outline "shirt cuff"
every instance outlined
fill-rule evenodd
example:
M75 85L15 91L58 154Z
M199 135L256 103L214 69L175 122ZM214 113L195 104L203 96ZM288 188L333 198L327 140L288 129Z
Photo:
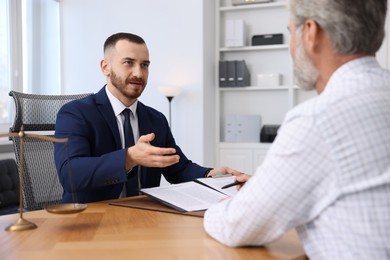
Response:
M208 176L209 172L214 169L212 168L209 169L205 172L203 177L205 178L210 177L212 176Z

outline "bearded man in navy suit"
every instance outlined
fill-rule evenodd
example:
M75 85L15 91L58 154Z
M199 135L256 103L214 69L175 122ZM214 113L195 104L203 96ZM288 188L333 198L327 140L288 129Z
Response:
M160 185L162 174L169 183L177 183L189 181L198 178L223 173L238 174L238 172L226 167L208 168L197 165L188 159L176 144L164 115L158 111L145 105L137 100L142 93L147 83L150 62L148 49L143 39L136 35L128 33L118 33L108 37L104 45L104 58L100 63L102 72L106 77L106 85L97 93L81 99L72 101L64 105L60 110L57 116L55 135L58 138L70 138L66 145L59 143L55 143L55 161L60 180L64 189L63 202L73 202L76 197L78 203L84 203L137 195L140 188L156 187ZM127 147L125 143L126 136L123 129L124 117L122 111L129 108L132 112L131 123L135 144Z

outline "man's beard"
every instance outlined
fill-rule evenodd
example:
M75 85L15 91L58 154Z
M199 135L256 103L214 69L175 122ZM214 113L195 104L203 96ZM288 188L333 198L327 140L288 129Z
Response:
M296 47L295 54L293 58L293 63L294 83L301 89L309 91L315 89L315 84L319 76L319 72L310 59L306 51L303 46L302 39L302 29L296 30L296 35L295 39L296 39L295 45Z
M145 87L145 83L142 79L136 78L128 78L124 79L120 77L112 70L110 72L110 80L112 84L120 93L126 97L131 99L135 99L139 97L142 93ZM132 82L137 82L142 83L143 87L142 88L138 90L134 90L132 89L127 85L131 83Z

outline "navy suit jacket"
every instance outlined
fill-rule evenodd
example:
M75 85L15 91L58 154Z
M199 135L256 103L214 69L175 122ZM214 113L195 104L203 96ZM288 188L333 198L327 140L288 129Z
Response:
M127 179L125 165L126 149L122 149L120 137L115 115L105 91L105 86L97 93L81 99L72 101L64 105L60 110L57 116L55 138L69 138L67 144L55 143L55 161L61 184L64 189L63 202L73 202L84 203L118 198ZM164 115L156 110L139 102L137 106L137 111L140 135L155 133L155 138L150 144L159 147L174 147L181 159L177 164L164 168L153 168L141 167L141 188L159 186L162 173L169 183L178 183L192 180L203 176L209 168L202 167L190 161L176 144Z

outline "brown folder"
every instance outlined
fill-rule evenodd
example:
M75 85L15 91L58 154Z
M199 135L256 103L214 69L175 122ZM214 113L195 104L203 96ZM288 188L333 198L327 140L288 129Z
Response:
M132 197L109 203L110 205L127 207L140 209L156 211L170 213L185 215L189 216L202 217L204 216L204 210L200 211L185 212L177 210L167 206L160 202L155 200L154 199L147 196L141 195L143 196Z

